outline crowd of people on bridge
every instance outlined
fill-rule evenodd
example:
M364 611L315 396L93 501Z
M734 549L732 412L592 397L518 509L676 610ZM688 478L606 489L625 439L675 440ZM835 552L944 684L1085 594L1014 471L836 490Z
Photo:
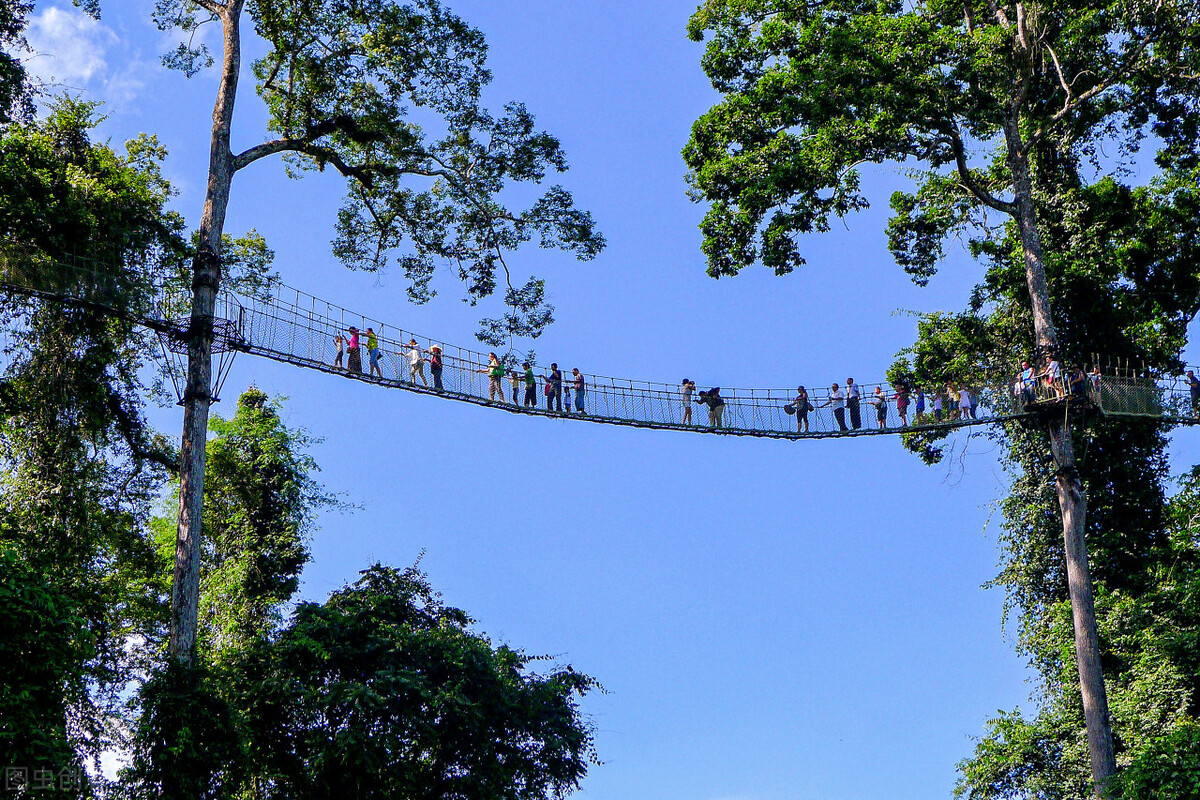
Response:
M893 427L889 423L889 404L894 403L900 427L909 427L909 414L912 409L914 426L978 419L979 392L975 387L948 382L927 392L922 386L910 386L907 381L900 381L889 391L877 384L865 398L860 386L851 376L843 384L833 383L823 403L814 403L814 398L805 386L798 386L795 397L784 408L785 413L794 417L797 433L811 433L810 415L824 408L830 408L839 433L863 429L862 407L864 403L873 409L876 429Z
M863 430L863 404L872 407L876 430L911 427L920 426L970 422L979 419L980 387L951 381L930 388L902 379L889 388L877 384L867 393L851 376L842 384L834 382L821 399L801 384L782 410L794 419L796 433L812 433L812 419L823 409L830 409L833 425L828 430L848 433ZM461 363L457 369L487 375L487 401L538 410L540 393L546 412L586 414L588 387L584 374L575 367L567 377L555 362L540 376L528 360L519 365L492 352L485 365ZM1040 369L1024 360L1011 386L1015 407L1072 396L1099 396L1102 375L1098 366L1087 372L1078 367L1064 368L1053 355L1046 355ZM375 329L351 326L334 334L334 367L362 376L362 351L365 347L368 360L368 378L384 379L381 363L383 355ZM444 391L445 356L437 343L423 349L414 337L395 351L397 380L401 364L407 364L407 383L429 387L426 365L435 391ZM707 409L707 426L715 430L725 427L726 400L718 386L698 391L696 382L685 377L678 390L682 403L681 426L693 426L693 406L700 405ZM1200 381L1190 369L1185 376L1192 415L1200 418ZM895 407L896 425L889 420L891 407Z
M570 378L564 376L557 363L552 363L549 370L540 376L536 375L530 362L525 361L519 370L492 351L488 356L488 363L478 368L464 367L468 371L488 376L487 398L489 402L508 403L504 383L508 380L511 390L511 404L526 408L538 408L538 384L540 379L546 411L586 414L587 383L583 374L578 368L572 368ZM350 326L344 331L336 331L332 339L335 349L333 366L354 375L362 375L362 348L366 349L369 361L368 378L384 379L381 363L384 354L373 327L366 327L363 333L355 326ZM396 352L397 364L407 363L408 377L401 379L397 365L397 379L430 387L424 368L428 364L433 390L444 391L445 358L442 347L435 343L423 349L414 337L407 343Z

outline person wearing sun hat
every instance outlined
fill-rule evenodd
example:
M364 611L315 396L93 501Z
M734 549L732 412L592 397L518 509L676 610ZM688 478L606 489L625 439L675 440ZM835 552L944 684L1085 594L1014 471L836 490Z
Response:
M433 344L429 350L429 361L431 374L434 382L434 388L438 390L443 390L442 373L443 375L443 363L442 350L439 345Z

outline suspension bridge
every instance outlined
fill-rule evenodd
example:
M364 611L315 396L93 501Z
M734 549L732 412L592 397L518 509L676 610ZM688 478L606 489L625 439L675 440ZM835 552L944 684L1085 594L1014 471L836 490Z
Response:
M487 353L446 343L346 309L277 281L265 285L221 290L214 314L214 399L237 353L246 353L363 382L521 414L648 428L787 439L842 437L948 430L1077 409L1115 417L1156 418L1171 424L1197 424L1200 413L1180 375L1158 375L1136 365L1109 363L1071 384L1065 371L1059 381L999 379L987 385L926 387L925 391L879 383L857 384L858 397L842 388L840 399L831 389L809 388L807 403L797 401L796 389L719 388L719 401L709 398L710 385L692 392L680 384L634 380L584 373L582 404L569 396L577 391L575 375L563 374L559 407L552 408L556 388L543 368L528 403L523 368L507 362L498 388ZM190 318L190 292L186 284L76 256L52 258L15 244L0 245L0 291L12 295L40 298L94 308L144 326L156 332L167 373L180 395ZM338 358L337 337L349 338L351 327L359 331L361 352ZM369 328L379 348L376 371L365 348ZM444 366L435 382L429 360L436 348Z

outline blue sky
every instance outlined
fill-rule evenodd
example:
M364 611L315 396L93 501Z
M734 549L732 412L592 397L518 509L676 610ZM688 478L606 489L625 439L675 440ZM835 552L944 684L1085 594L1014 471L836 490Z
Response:
M980 588L997 570L993 505L1007 484L988 437L958 435L953 461L928 469L890 438L789 442L639 430L521 417L380 388L257 359L238 357L218 413L249 383L286 398L287 419L325 440L315 450L325 484L362 509L322 518L302 592L318 601L374 560L405 566L418 557L448 602L468 610L494 640L555 657L597 677L609 691L586 699L600 758L579 796L610 800L647 797L659 800L911 800L950 796L956 761L968 755L989 714L1024 703L1032 687L1001 623L1002 592ZM828 385L849 376L871 383L915 334L915 319L904 311L961 308L980 268L957 252L927 289L915 288L885 252L886 196L905 179L896 167L865 174L875 207L804 243L810 266L784 279L760 269L717 282L705 276L696 225L704 209L686 200L681 153L691 122L716 99L698 67L701 48L683 35L694 0L649 3L529 0L461 0L450 6L487 35L494 78L489 104L521 99L562 140L573 168L560 180L593 212L610 245L595 262L580 263L556 252L522 251L509 264L545 278L559 321L534 345L541 359L600 374L732 386ZM214 78L166 72L157 59L172 43L149 22L153 0L107 0L101 24L89 21L64 2L37 4L30 38L45 55L32 62L40 73L108 104L102 134L117 143L141 131L155 132L171 152L165 172L181 191L175 206L194 224L201 208ZM471 344L480 310L468 308L449 269L437 276L438 298L422 308L406 303L402 276L349 273L327 255L342 185L330 174L289 181L280 162L267 160L236 176L227 231L259 230L269 239L283 280L334 302L452 343ZM235 119L235 147L264 139L262 108L246 80ZM1175 469L1196 458L1200 435L1193 431L1175 437ZM178 436L181 415L173 406L151 414L160 429Z

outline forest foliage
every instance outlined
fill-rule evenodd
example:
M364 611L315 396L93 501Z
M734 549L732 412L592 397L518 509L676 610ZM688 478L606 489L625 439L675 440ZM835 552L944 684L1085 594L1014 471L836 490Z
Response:
M0 386L0 661L0 762L23 773L5 779L30 781L16 796L33 795L47 778L74 796L137 798L327 797L352 791L356 797L543 798L574 790L595 758L590 727L578 703L597 684L582 673L489 641L466 613L445 604L418 569L375 565L324 602L300 601L297 591L318 515L343 503L320 487L311 437L283 423L282 403L251 387L239 398L230 417L210 420L200 652L195 669L183 669L166 657L174 524L169 518L179 454L145 419L146 403L155 396L151 333L91 307L10 295L0 302L6 336ZM85 253L99 268L149 270L174 279L198 244L168 205L172 192L159 167L167 154L151 135L137 138L121 151L93 140L97 106L71 98L57 99L37 118L17 114L34 91L18 70L0 74L13 101L0 134L0 236L52 257ZM269 271L270 248L254 233L227 241L232 275L253 289ZM0 36L19 37L26 4L1 3ZM114 778L99 769L101 756L126 757L128 765Z
M693 198L708 205L701 227L710 275L721 278L758 263L783 276L804 264L802 241L874 201L860 174L872 164L898 165L913 184L888 197L893 214L887 232L895 262L921 286L935 278L950 242L962 242L983 271L966 308L924 316L913 344L898 355L888 380L926 388L1009 384L1018 364L1047 343L1035 330L1033 263L1043 268L1057 355L1066 364L1096 363L1097 357L1166 373L1178 370L1190 323L1200 310L1200 175L1196 158L1200 142L1200 6L1185 2L847 2L843 0L706 0L689 21L688 36L706 44L700 63L720 97L695 123L684 153ZM1093 416L1075 423L1072 442L1087 499L1086 538L1096 599L1101 656L1123 793L1130 798L1193 796L1185 785L1200 771L1193 744L1200 701L1196 608L1196 472L1189 472L1172 496L1165 451L1169 430L1154 422L1117 423ZM1082 800L1093 795L1055 484L1057 469L1045 428L1014 421L988 435L1000 445L1011 486L1002 508L1000 573L993 584L1005 590L1019 650L1036 676L1032 714L1014 710L988 721L973 756L960 764L959 797ZM945 457L945 434L910 434L904 443L929 462ZM1129 165L1152 157L1157 173L1143 185L1129 184Z

